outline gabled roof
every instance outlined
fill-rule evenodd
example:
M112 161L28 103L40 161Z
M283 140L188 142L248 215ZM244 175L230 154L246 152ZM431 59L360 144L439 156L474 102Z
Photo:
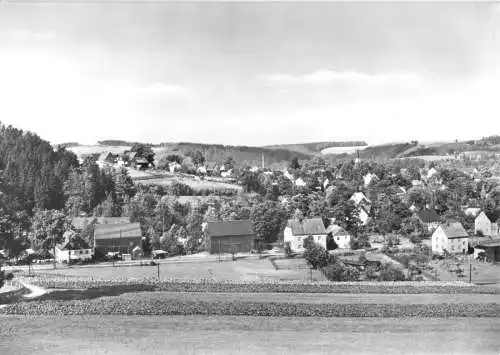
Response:
M423 222L421 223L431 223L438 222L440 221L440 217L437 213L437 212L431 209L423 209L423 210L416 212L417 217Z
M326 233L328 234L332 234L332 236L343 235L348 235L347 231L339 225L332 224L326 229Z
M97 219L96 224L123 224L130 223L130 218L128 217L73 217L71 223L74 227L78 229L82 229L86 226L95 218Z
M126 224L99 224L95 226L94 235L95 240L101 240L118 238L141 237L142 235L140 223L128 223Z
M489 242L494 240L494 238L490 236L473 236L469 238L468 242L471 247L476 247L479 245L484 245L485 242Z
M364 192L355 192L351 197L350 199L357 205L360 203L365 200L369 203L371 203L371 201L362 193Z
M309 235L326 234L326 230L324 226L323 222L321 218L311 218L309 219L304 219L301 224L300 220L292 219L288 220L287 227L290 227L292 231L292 234L296 236Z
M477 215L476 219L481 218L486 218L487 220L491 222L491 221L484 211L482 211Z
M456 238L462 238L469 237L468 233L466 231L460 222L450 222L452 223L447 223L443 224L440 226L444 232L447 237L447 238L451 239Z
M60 250L76 250L87 249L91 249L91 247L85 240L78 236L73 236L68 242L57 245Z
M114 156L111 152L102 152L99 156L97 160L98 161L104 161L111 160L115 157Z
M211 221L207 222L205 230L207 234L213 237L243 236L250 235L255 235L255 233L251 221L247 220L236 220L232 221Z

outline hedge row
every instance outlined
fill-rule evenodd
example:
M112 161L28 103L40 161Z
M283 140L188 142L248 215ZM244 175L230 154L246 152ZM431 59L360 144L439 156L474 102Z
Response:
M494 287L476 286L461 282L327 282L306 283L302 281L276 282L251 282L217 281L202 280L190 281L176 279L160 281L154 278L112 280L65 278L42 277L38 276L28 281L45 288L58 289L83 289L109 287L126 288L128 293L135 290L140 291L146 288L158 291L185 292L227 292L250 293L263 293L267 292L280 293L370 293L403 294L435 293L448 294L469 294L473 293L490 294L500 294L500 289Z
M112 297L103 297L95 300L53 301L29 302L10 305L0 310L0 314L10 314L34 316L45 315L57 316L70 315L207 315L230 316L287 316L310 317L500 317L500 309L499 304L430 304L426 305L370 304L324 304L256 302L232 301L199 301L162 299L161 295L150 293L144 293Z

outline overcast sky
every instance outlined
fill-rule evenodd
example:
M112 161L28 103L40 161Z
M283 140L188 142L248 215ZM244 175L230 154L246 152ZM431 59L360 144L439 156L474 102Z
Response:
M369 144L416 139L423 141L470 139L500 133L500 4L482 3L261 3L33 4L0 6L0 121L33 131L54 143L73 141L90 144L104 138L154 142L183 141L246 145L256 145L331 140L366 140Z

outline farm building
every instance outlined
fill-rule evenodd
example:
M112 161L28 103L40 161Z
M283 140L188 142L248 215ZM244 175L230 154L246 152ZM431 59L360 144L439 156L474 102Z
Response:
M290 243L290 246L293 251L300 252L304 251L303 241L309 236L313 237L315 243L319 244L326 249L326 242L327 232L321 218L313 218L300 221L296 219L289 219L284 231L284 242Z
M494 239L482 241L479 242L476 247L477 249L484 250L484 255L485 253L486 260L490 261L494 263L500 261L500 238L494 238Z
M350 248L350 243L351 237L347 231L343 228L340 226L335 224L331 224L326 230L327 236L331 235L331 236L335 242L338 248Z
M484 212L481 212L475 219L475 234L478 234L478 232L482 232L484 236L500 236L500 228L499 223L500 221L494 222L492 222Z
M212 254L223 253L230 253L234 252L241 253L246 253L251 251L254 247L257 236L254 231L252 224L249 220L241 220L236 221L211 221L207 222L203 229L204 233L207 250Z
M433 232L439 225L441 221L440 217L436 211L431 209L425 209L418 211L414 214L419 220L426 228L429 232Z
M65 262L78 261L91 260L94 254L94 251L90 245L79 236L74 236L69 238L62 243L56 245L55 250L55 257L57 262Z
M468 250L468 240L469 236L468 234L460 222L443 223L435 230L432 236L432 250L434 253L443 254L445 250L450 253L466 253Z
M130 254L134 247L141 246L142 231L141 233L140 223L129 223L125 224L99 224L95 226L94 233L94 247L101 252L105 254L110 251Z

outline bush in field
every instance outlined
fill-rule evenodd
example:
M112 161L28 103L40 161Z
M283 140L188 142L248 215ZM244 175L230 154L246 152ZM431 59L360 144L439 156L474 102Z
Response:
M359 271L355 268L350 266L346 266L342 264L338 263L334 263L329 265L322 269L325 276L328 280L333 281L343 281L341 282L350 281L358 281L360 275Z
M402 270L396 266L391 263L387 263L382 266L381 272L380 270L379 280L382 281L405 281L405 276Z
M329 253L321 246L317 244L311 245L304 252L304 257L312 266L315 269L323 268L333 261L333 257L331 257Z

